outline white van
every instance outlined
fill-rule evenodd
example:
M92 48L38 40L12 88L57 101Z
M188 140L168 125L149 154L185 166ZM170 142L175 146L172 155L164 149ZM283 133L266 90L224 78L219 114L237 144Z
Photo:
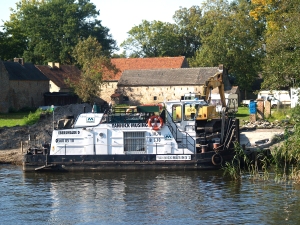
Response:
M277 106L278 104L281 105L290 106L291 102L291 98L289 92L290 91L282 90L273 90L271 91L260 91L258 94L258 99L262 99L271 101L271 105L273 108Z

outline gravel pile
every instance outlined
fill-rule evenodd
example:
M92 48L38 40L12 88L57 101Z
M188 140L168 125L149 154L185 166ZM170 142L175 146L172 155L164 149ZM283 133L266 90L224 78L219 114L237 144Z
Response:
M51 136L53 128L53 113L47 114L46 113L41 115L39 122L31 126L17 126L9 128L5 127L0 129L0 150L16 149L21 148L21 141L26 149L30 141L31 146L33 144L38 145L42 143L49 142L51 141ZM54 122L55 120L54 126L56 126L58 120L66 118L73 116L76 121L77 116L85 111L86 112L91 112L92 106L88 104L71 104L73 105L62 106L55 108L54 113Z
M283 128L292 126L289 122L288 120L284 120L280 121L277 120L273 122L269 122L264 120L259 120L254 122L246 121L242 121L241 124L241 128L239 129L281 129Z

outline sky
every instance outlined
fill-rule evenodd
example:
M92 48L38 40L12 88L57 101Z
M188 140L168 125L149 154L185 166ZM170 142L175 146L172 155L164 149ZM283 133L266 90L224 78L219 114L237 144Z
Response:
M116 40L118 47L125 40L126 40L128 36L127 32L133 27L138 25L142 23L142 20L152 21L156 20L164 22L168 22L172 23L174 22L172 17L175 13L175 11L180 9L180 7L185 8L189 8L194 5L201 6L203 0L134 0L89 0L96 6L97 10L100 10L100 16L97 18L102 21L101 24L106 27L110 29L110 33L115 41ZM2 26L4 21L9 20L10 8L16 9L16 3L21 0L0 0L0 26ZM119 53L123 51L120 49Z

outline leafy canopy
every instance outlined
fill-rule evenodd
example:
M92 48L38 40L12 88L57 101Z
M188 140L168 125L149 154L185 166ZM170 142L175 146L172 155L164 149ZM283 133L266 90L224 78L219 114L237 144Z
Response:
M204 15L202 19L201 36L202 45L196 52L195 56L190 59L189 62L190 66L200 66L204 67L217 66L221 63L234 78L235 84L244 90L250 90L251 86L260 70L261 61L263 57L263 53L260 41L263 35L264 28L264 24L249 17L249 13L252 5L245 0L241 0L230 4L226 1L220 0L208 0L203 6Z
M22 56L27 61L37 64L43 64L49 61L58 61L64 64L73 64L74 60L71 54L73 48L80 40L91 36L95 37L102 46L103 50L110 53L117 48L115 42L108 33L109 29L101 25L101 21L96 19L99 14L94 4L90 3L90 0L22 0L17 3L17 8L13 10L9 20L4 23L5 33L5 38L1 44L7 40L11 39L11 44L8 43L8 47L16 43L20 43L19 49L12 48L10 54L6 55L0 55L0 57L7 59L14 55Z
M124 47L125 50L131 52L131 54L140 57L148 57L171 56L178 56L179 53L178 48L180 48L180 44L177 33L176 28L173 24L168 23L164 23L160 21L156 21L150 22L143 20L141 24L132 28L128 33L130 37L122 43L121 42L121 47Z
M137 26L134 26L128 33L130 37L120 44L125 50L131 54L130 57L164 57L168 56L170 57L182 55L188 57L192 57L201 44L200 39L201 11L198 6L194 6L189 9L181 8L176 11L173 17L175 23L166 23L155 20L151 22L143 20L141 24Z
M77 80L73 81L69 80L67 81L73 89L76 94L85 102L91 103L96 102L98 97L101 96L101 86L103 82L103 77L106 76L105 79L110 74L115 74L119 71L115 67L111 62L110 58L107 56L107 52L103 51L101 44L97 40L97 39L90 36L86 39L78 42L76 46L73 51L73 54L79 65L82 69L81 77Z
M264 79L263 86L264 89L281 89L291 87L296 80L296 85L300 80L300 67L299 63L300 59L300 36L299 32L300 28L300 19L299 15L300 7L299 0L280 1L270 0L252 0L255 7L251 12L251 15L257 20L265 21L267 25L267 31L265 36L266 56L263 65L263 72L262 74Z

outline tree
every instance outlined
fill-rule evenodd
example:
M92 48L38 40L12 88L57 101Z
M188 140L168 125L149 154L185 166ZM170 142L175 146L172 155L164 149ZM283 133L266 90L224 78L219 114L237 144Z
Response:
M134 27L128 32L129 36L120 46L129 52L130 57L148 57L171 56L178 56L180 55L188 57L192 57L201 44L200 38L201 16L201 11L198 6L194 6L188 9L186 8L181 8L175 12L173 18L175 22L174 24L170 23L164 23L160 21L154 21L150 22L145 20L144 19L140 25Z
M185 8L181 8L175 12L173 18L177 26L179 38L182 43L181 43L183 48L181 54L189 58L192 57L199 48L201 44L201 37L200 35L202 23L202 14L201 9L197 6L193 6L189 9Z
M127 56L126 55L126 51L124 50L123 52L119 54L115 53L113 53L111 57L114 58L126 58Z
M19 58L21 58L23 53L23 48L24 50L26 46L26 42L24 36L19 32L16 29L13 36L8 34L7 32L0 32L0 58L3 60L11 60L16 57Z
M300 36L299 32L300 26L300 20L299 15L300 5L298 0L278 1L271 0L267 1L256 0L252 2L256 5L251 14L255 19L265 21L267 25L267 31L265 37L266 55L263 66L263 73L262 73L264 80L262 87L265 89L278 89L287 88L293 85L294 81L300 80L300 67L299 63L300 59Z
M125 50L130 52L131 55L135 55L139 57L149 57L172 56L176 56L180 55L182 47L177 30L177 27L173 24L168 23L164 23L160 21L155 21L151 22L143 20L141 24L132 28L128 33L130 37L122 43L121 42L121 47L124 47Z
M260 67L263 54L260 41L262 37L264 29L264 24L249 17L251 5L247 0L241 0L230 4L225 1L219 0L210 0L205 3L203 10L205 12L203 17L204 25L201 30L201 35L202 45L196 53L194 57L189 61L190 66L215 66L222 64L234 78L235 84L244 90L250 90L252 84L257 77L260 70Z
M58 61L64 64L72 64L74 60L71 54L73 48L78 42L78 40L86 38L91 35L97 39L102 46L103 50L110 53L117 48L115 42L108 33L109 29L101 25L101 21L96 19L99 14L94 5L88 0L82 0L78 1L72 0L51 0L47 1L41 0L23 1L17 2L17 9L11 14L10 21L5 22L4 27L7 33L6 37L10 37L15 42L19 41L26 44L22 49L22 54L26 61L30 61L36 64L43 64L48 61Z
M103 50L101 44L97 40L97 39L90 36L86 39L78 42L76 46L73 51L73 54L79 65L82 69L81 77L77 80L69 80L67 81L73 89L74 91L83 101L91 103L95 102L98 97L101 96L101 86L103 82L103 77L106 76L106 78L111 74L115 74L119 71L115 67L111 62L110 58L107 56L107 52Z

